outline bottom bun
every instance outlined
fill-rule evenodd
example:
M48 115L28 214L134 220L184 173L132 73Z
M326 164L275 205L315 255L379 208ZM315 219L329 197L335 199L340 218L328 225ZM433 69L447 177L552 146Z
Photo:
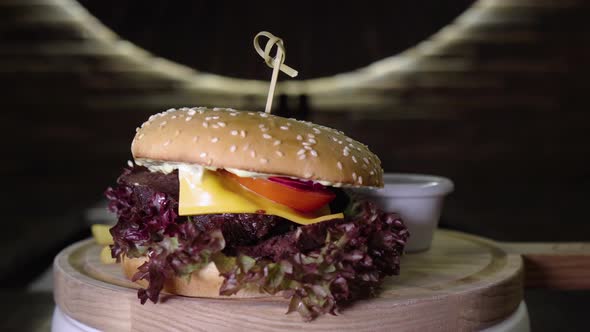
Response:
M214 263L211 263L204 268L191 274L190 278L186 277L176 277L165 282L164 291L168 293L192 297L219 298L228 298L228 296L218 294L224 279L220 275ZM140 266L147 260L145 257L139 258L125 258L122 261L121 265L125 276L130 280L137 271ZM241 290L236 294L230 297L267 297L272 295L260 293L254 290ZM139 280L135 282L143 287L149 286L147 280Z

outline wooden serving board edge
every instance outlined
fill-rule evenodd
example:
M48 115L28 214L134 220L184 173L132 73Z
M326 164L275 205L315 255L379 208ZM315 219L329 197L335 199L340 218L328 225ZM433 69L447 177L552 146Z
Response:
M131 331L131 321L129 315L130 308L132 299L128 291L128 288L117 285L106 285L101 281L93 279L81 273L68 262L70 256L80 248L93 243L94 239L88 239L74 244L62 251L54 260L54 298L56 303L65 314L89 326L108 331ZM102 292L105 296L102 297L114 299L109 303L96 303L96 313L104 312L104 307L108 306L110 314L106 316L98 314L93 317L84 317L84 319L79 318L77 307L82 301L86 307L89 303L92 308L92 304L88 299L94 298L96 292ZM92 288L84 287L79 287L86 284L93 286Z
M412 301L406 300L386 305L400 317L396 326L403 330L410 326L415 329L431 330L437 317L455 317L450 324L438 327L448 331L481 329L493 325L513 313L517 308L522 299L523 268L520 255L508 254L496 246L493 241L457 232L447 231L437 231L452 237L467 238L493 250L500 260L497 264L507 264L509 268L503 273L496 276L494 280L487 280L488 285L469 289L462 289L461 285L452 285L452 294L447 290L440 290L436 296L428 295L418 296ZM93 240L86 240L70 246L56 257L54 266L56 270L55 287L55 299L57 304L67 315L88 325L104 330L129 331L148 327L129 316L154 313L154 306L140 306L134 289L108 284L88 277L69 264L68 257L82 247L90 245ZM383 304L382 299L372 299L368 301L361 301L345 311L340 318L343 324L352 323L347 319L341 319L347 316L354 319L356 309L375 307ZM94 304L97 313L107 311L108 315L97 314L92 316L78 314L79 305L84 305L87 312ZM324 324L320 321L303 326L318 328L328 331L339 327L332 323ZM88 303L88 299L93 298L97 292L102 293L100 298L109 298L113 301L101 301L94 303ZM261 298L257 305L275 304L278 299ZM434 316L428 319L416 314L416 311L435 312ZM240 300L221 300L231 308L237 303L245 303ZM482 308L498 308L486 315L482 315ZM452 295L456 298L452 301L457 305L443 304ZM470 278L477 278L485 273L491 265ZM180 301L190 301L193 299L177 297ZM362 326L357 326L356 330L368 330ZM83 284L90 285L93 287L77 287ZM233 317L228 317L230 324ZM233 323L239 324L240 320ZM421 304L416 303L422 300Z

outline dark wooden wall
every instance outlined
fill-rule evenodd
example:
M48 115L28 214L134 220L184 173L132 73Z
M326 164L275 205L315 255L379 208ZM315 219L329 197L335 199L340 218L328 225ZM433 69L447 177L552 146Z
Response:
M320 94L308 96L303 108L309 109L308 119L340 129L370 145L381 157L386 171L420 172L446 175L456 182L456 192L449 197L443 216L443 225L505 240L588 240L590 228L585 211L590 194L588 84L590 57L590 8L586 1L498 0L477 2L479 13L454 24L459 27L471 24L464 34L439 35L436 50L417 49L418 65L394 73L376 84L343 91L329 97L337 100L364 101L358 108L330 107ZM135 127L150 114L172 106L197 105L262 106L258 100L248 105L246 94L207 93L188 87L173 69L165 75L134 60L115 36L100 39L92 28L95 23L74 18L81 8L71 1L39 0L1 0L0 5L0 127L4 157L0 166L3 176L2 225L17 232L7 246L29 241L47 249L52 240L39 235L67 236L54 230L80 228L82 209L96 203L130 157L129 146ZM301 110L300 95L291 95L283 105L293 111ZM215 63L222 54L216 49L204 62ZM299 35L293 33L286 42L293 48ZM440 21L420 31L435 32ZM469 1L453 3L455 10L467 5ZM249 47L244 55L258 61ZM251 67L238 75L250 77ZM181 59L191 53L174 53ZM413 20L406 19L409 31ZM299 54L302 63L310 60ZM444 13L449 21L452 10Z
M472 4L475 0L434 1L430 0L396 1L384 1L368 0L362 3L341 1L336 6L333 2L304 0L294 1L282 1L278 7L273 0L259 0L254 3L246 1L208 1L176 0L172 2L164 0L103 0L99 1L83 0L82 4L94 15L124 38L160 56L201 70L233 77L268 80L269 72L259 57L253 56L252 39L257 32L267 30L284 39L290 64L300 71L299 79L328 76L362 67L372 62L400 52L424 40L450 22Z

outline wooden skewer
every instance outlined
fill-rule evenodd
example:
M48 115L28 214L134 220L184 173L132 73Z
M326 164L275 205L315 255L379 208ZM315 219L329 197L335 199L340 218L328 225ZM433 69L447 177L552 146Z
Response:
M283 54L280 48L277 50L277 54L274 60L273 66L274 64L274 66L271 78L268 95L267 98L265 110L266 113L271 113L272 102L274 95L274 91L275 91L278 74L280 70L281 59L283 58Z
M255 49L269 67L273 69L265 110L266 113L271 113L272 102L273 98L279 71L283 72L291 77L297 77L298 72L284 63L286 56L284 45L282 40L269 32L263 31L254 36L254 45ZM262 36L269 38L263 51L258 42L258 39ZM277 51L274 58L270 56L270 51L274 45L277 45Z

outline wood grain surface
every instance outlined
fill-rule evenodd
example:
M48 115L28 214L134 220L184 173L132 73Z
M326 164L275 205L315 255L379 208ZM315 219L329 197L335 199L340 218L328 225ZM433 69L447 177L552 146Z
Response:
M430 251L404 255L401 276L386 279L381 293L375 298L359 301L341 311L340 315L321 317L310 323L303 322L297 313L286 315L287 300L277 297L263 297L252 299L211 299L164 295L162 303L141 305L136 296L136 286L124 278L117 265L102 265L98 259L99 247L90 240L77 243L62 251L55 259L55 300L64 313L85 324L102 330L133 331L160 331L164 330L193 331L241 331L250 330L263 331L312 329L316 331L432 331L448 331L477 330L490 326L511 314L522 300L522 260L518 254L508 254L491 241L461 233L446 231L437 231Z
M525 269L525 287L530 288L542 288L568 290L590 290L590 242L552 243L530 243L506 242L498 244L508 253L517 253L522 255Z

